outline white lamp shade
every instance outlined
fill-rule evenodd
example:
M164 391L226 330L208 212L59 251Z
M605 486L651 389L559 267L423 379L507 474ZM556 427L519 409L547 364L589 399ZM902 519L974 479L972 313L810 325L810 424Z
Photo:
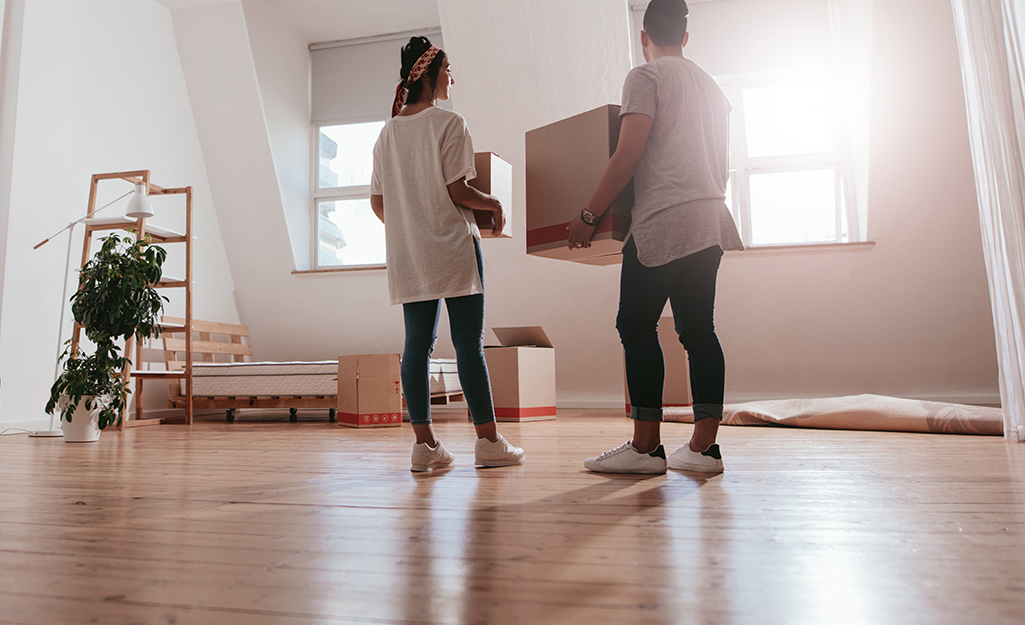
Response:
M146 188L144 184L139 183L135 185L135 192L130 199L125 216L131 219L144 219L153 217L154 213L152 205L146 193Z

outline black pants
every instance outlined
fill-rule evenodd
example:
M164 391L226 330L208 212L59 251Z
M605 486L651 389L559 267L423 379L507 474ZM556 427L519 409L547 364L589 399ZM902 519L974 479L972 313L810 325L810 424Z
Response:
M717 272L723 252L718 246L706 249L658 267L646 267L639 262L633 238L624 246L617 328L625 350L627 382L631 400L631 418L648 421L661 421L665 367L657 330L658 322L667 300L671 303L677 334L688 355L695 420L713 417L721 420L723 408L725 365L723 353L714 328L713 315Z

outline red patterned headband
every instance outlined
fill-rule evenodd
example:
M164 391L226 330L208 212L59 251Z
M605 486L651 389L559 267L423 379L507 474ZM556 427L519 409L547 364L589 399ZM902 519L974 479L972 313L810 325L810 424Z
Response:
M392 117L396 116L401 109L406 97L408 91L408 87L421 78L435 58L441 50L433 45L426 51L425 51L415 63L410 71L408 78L400 82L396 90L396 97L392 109Z

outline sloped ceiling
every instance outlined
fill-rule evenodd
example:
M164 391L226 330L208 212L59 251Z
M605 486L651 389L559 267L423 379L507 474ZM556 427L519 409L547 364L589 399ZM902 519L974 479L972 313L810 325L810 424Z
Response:
M440 22L436 0L255 0L274 6L280 14L288 16L309 43L351 39L411 30L436 27ZM193 8L229 2L237 2L239 0L157 0L172 10Z

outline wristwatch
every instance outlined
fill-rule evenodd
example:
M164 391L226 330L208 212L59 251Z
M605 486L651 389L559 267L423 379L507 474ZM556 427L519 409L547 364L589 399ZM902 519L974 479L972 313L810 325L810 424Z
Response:
M592 227L596 227L600 219L600 216L595 214L584 208L581 212L580 216L582 221L587 225Z

